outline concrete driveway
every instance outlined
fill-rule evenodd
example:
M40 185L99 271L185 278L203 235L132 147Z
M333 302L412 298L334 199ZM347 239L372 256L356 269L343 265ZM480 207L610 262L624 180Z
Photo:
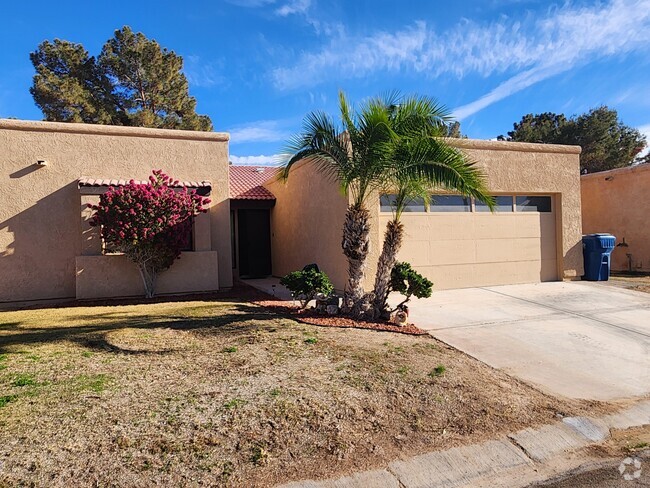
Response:
M609 400L650 394L650 294L617 288L605 284L582 282L554 282L453 290L435 292L431 298L413 301L409 311L413 322L439 339L494 367L499 368L553 394L574 398Z

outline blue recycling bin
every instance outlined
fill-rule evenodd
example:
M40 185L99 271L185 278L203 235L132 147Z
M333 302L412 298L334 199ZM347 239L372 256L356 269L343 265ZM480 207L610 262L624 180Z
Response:
M584 235L582 239L583 245L584 264L585 272L583 279L591 281L608 281L610 273L611 254L615 246L616 239L614 235L603 233Z

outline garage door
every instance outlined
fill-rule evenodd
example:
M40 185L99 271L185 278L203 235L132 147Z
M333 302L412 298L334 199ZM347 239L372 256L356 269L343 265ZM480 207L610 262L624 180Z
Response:
M430 203L419 200L410 202L402 217L405 228L405 238L399 259L410 263L422 274L433 281L436 289L440 289L547 281L558 280L556 233L555 202L552 195L499 195L495 197L497 201L497 211L493 214L481 203L455 195L433 195ZM382 195L381 200L381 217L382 229L391 217L392 195Z

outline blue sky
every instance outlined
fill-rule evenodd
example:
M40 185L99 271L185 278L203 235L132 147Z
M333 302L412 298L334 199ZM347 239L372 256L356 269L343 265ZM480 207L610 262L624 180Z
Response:
M58 38L81 43L94 55L117 28L127 24L183 56L191 94L198 99L198 112L211 116L216 130L231 132L231 161L240 164L267 163L280 151L285 140L300 128L303 115L312 110L322 110L337 115L337 91L343 89L353 101L393 89L433 96L454 112L468 137L486 139L508 132L523 114L549 111L575 114L603 104L617 109L622 120L650 135L650 0L618 0L553 2L530 0L435 1L315 0L139 1L83 2L34 0L30 2L8 2L2 8L3 27L0 31L0 117L42 118L29 93L33 71L28 55L42 40Z

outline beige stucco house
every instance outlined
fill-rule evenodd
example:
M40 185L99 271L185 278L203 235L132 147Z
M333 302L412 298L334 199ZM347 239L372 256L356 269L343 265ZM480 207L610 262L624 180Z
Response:
M122 256L105 252L97 229L88 225L90 214L86 204L95 201L109 187L133 179L145 180L153 168L160 168L213 200L207 213L195 218L192 246L170 269L159 276L158 293L165 294L207 292L231 288L234 278L280 276L314 262L329 274L337 288L342 289L346 280L346 265L340 246L343 217L348 201L335 184L313 170L307 162L297 165L286 183L278 181L276 169L228 165L228 134L10 120L0 120L0 304L33 301L135 296L143 294L137 269ZM487 172L488 186L498 200L498 211L492 215L478 202L453 195L432 195L430 200L412 203L403 217L407 235L400 257L434 281L436 289L573 279L582 275L579 147L466 140L454 140ZM390 216L390 194L372 197L372 253L367 284L369 288L385 225Z
M183 254L170 270L159 275L158 293L182 293L211 291L232 286L230 234L230 204L228 192L228 134L11 120L0 120L0 303L39 300L81 299L141 295L143 288L137 269L121 255L103 253L99 230L88 225L90 213L86 206L111 184L130 179L146 180L153 169L161 168L178 179L189 183L211 198L209 213L198 216L194 224L192 250Z
M650 272L650 229L648 211L650 207L650 164L644 164L585 175L581 176L581 185L583 212L583 230L584 234L595 233L610 233L617 237L617 245L611 255L611 269L617 271Z
M583 274L579 161L580 147L571 146L457 139L450 142L465 151L486 172L488 187L497 198L498 210L491 214L482 203L454 195L432 194L430 201L414 202L402 216L406 235L399 259L410 262L417 270L434 282L435 289L439 289L577 279ZM314 261L330 276L339 290L346 282L346 263L341 251L341 228L348 201L335 184L312 170L308 162L296 166L286 183L271 179L263 184L277 200L271 211L272 274L280 276ZM390 195L375 195L371 204L372 217L371 252L365 288L371 287L387 221L391 218Z

